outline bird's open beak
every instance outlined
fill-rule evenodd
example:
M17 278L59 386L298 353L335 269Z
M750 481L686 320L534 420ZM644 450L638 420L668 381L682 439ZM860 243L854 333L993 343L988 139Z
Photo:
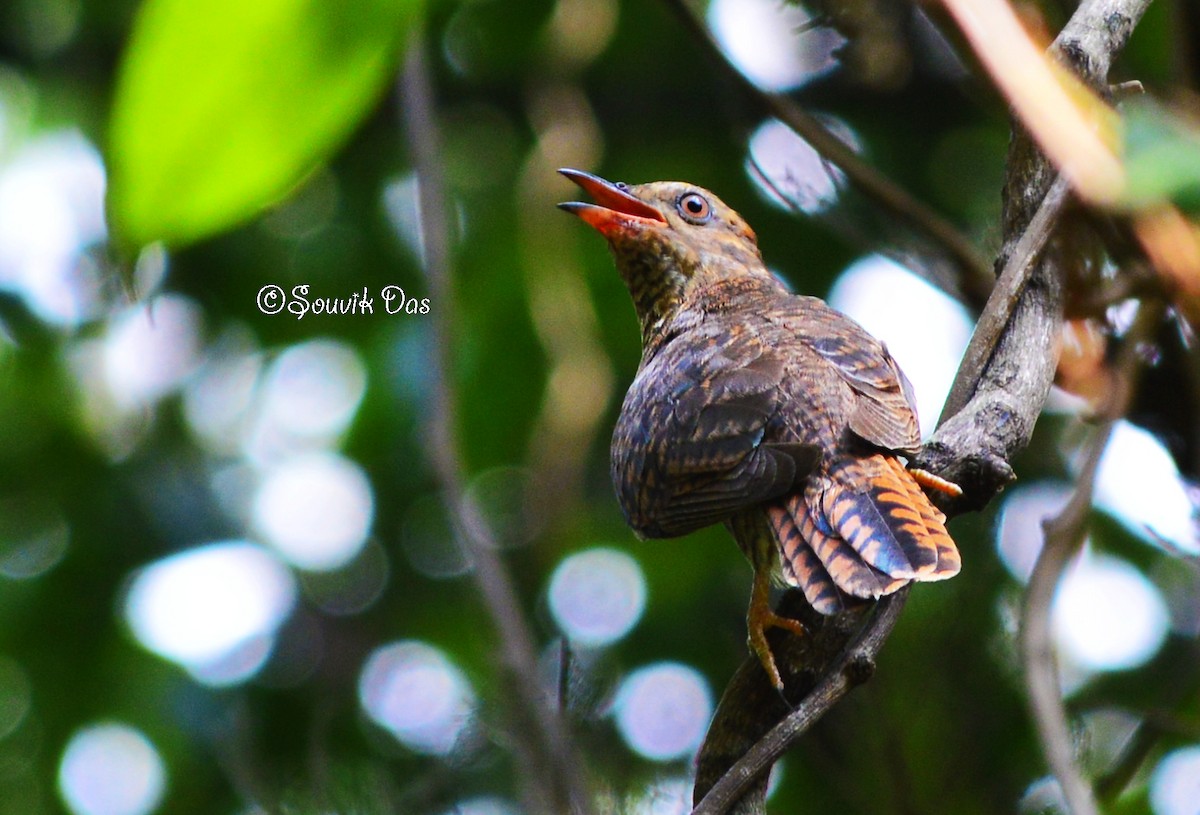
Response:
M635 230L649 226L663 226L668 222L658 210L637 198L620 186L592 174L577 170L566 168L558 170L563 175L577 184L595 199L596 204L577 202L559 203L559 208L575 214L607 237L621 230Z

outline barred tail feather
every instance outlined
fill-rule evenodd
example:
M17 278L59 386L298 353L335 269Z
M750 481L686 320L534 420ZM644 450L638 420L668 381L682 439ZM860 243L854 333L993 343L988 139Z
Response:
M788 500L787 505L798 526L803 537L807 540L820 561L841 590L855 597L875 599L896 589L891 577L864 559L860 554L830 523L818 509L814 511L811 495L803 496L797 495Z
M800 588L811 606L821 614L831 615L846 609L845 598L805 537L798 527L794 516L784 507L776 505L768 508L768 517L779 548L783 576L787 583Z
M909 578L914 577L914 570L904 549L894 533L888 518L874 499L873 495L864 490L857 483L826 477L809 487L808 496L810 508L814 516L841 538L854 550L862 561L892 577Z
M783 504L770 507L768 513L778 543L785 580L801 588L814 608L825 613L833 613L843 609L850 598L874 599L893 592L907 581L892 578L864 562L857 552L822 519L812 511L803 495L792 495Z
M803 494L793 494L767 510L777 544L786 581L801 588L812 606L826 615L842 610L850 598L875 598L892 593L911 580L927 581L945 579L957 573L960 566L958 550L944 527L944 516L930 502L918 483L897 459L880 455L844 460L811 481Z
M932 540L937 549L937 559L933 567L920 575L918 579L925 581L943 580L957 575L961 568L961 558L956 545L945 529L945 515L933 505L919 484L896 458L888 458L887 462L897 476L898 480L906 486L910 497L910 506L919 511L925 530L927 539Z

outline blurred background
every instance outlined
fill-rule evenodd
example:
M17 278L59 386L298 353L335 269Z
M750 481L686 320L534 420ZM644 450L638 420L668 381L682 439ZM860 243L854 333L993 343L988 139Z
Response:
M692 760L724 683L743 658L750 568L721 528L670 541L638 542L624 526L608 480L608 434L641 352L633 310L600 238L552 205L579 196L554 170L568 165L629 182L683 178L714 190L753 225L769 265L797 291L826 297L886 341L916 386L923 428L931 432L975 319L968 307L921 279L921 249L788 128L759 114L662 4L611 0L359 0L334 13L291 1L13 0L0 8L0 814L295 813L521 813L492 622L452 528L427 450L436 320L447 326L465 498L490 526L533 633L547 694L559 693L603 811L660 815L689 812ZM1057 392L1016 470L1021 480L984 511L951 523L966 563L958 579L916 589L873 681L843 702L775 768L769 807L781 812L1042 812L1056 802L1026 710L1014 636L1022 589L1041 544L1040 521L1067 500L1078 464L1081 400ZM1200 813L1200 572L1197 568L1197 362L1192 338L1175 330L1146 352L1154 366L1132 420L1119 425L1100 468L1091 538L1055 599L1054 628L1084 767L1098 777L1120 764L1135 735L1147 743L1111 812ZM885 3L849 43L815 7L761 0L715 0L697 9L730 58L762 87L789 92L853 147L995 256L1009 122L1003 102L931 20L905 3ZM430 72L452 231L453 296L434 298L420 267L425 244L397 77L408 49L422 48ZM1197 88L1197 12L1188 0L1153 3L1116 71L1165 94ZM259 292L272 285L292 304L299 285L310 299L374 296L374 314L266 313ZM1048 0L1023 10L1056 31L1071 3ZM385 314L381 292L399 286L411 309ZM268 127L231 146L251 108ZM1108 315L1118 328L1131 312L1118 303Z

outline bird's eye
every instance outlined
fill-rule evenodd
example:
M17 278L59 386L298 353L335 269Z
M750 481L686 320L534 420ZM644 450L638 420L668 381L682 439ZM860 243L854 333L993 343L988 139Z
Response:
M677 209L686 220L696 224L701 224L710 219L712 213L709 201L701 195L695 192L682 195L677 204Z

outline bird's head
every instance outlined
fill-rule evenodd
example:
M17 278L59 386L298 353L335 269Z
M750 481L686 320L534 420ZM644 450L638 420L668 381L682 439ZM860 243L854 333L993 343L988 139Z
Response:
M728 278L771 277L762 262L753 231L739 215L709 191L688 183L667 181L633 185L609 181L579 170L565 169L558 171L589 193L596 203L569 202L558 206L577 215L607 238L621 276L629 289L646 339L651 336L672 316L691 292Z

